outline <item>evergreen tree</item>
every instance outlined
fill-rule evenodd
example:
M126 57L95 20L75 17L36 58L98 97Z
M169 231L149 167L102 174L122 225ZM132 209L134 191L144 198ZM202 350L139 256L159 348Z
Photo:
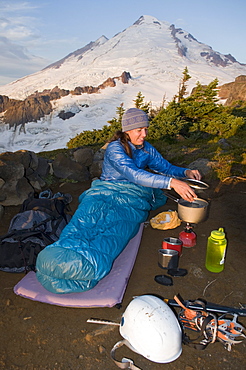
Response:
M203 86L198 82L192 94L186 98L183 97L177 101L175 99L159 112L152 121L149 131L149 137L154 140L164 139L166 137L175 137L178 133L188 137L193 133L196 133L196 137L199 137L204 132L219 138L227 138L234 135L240 127L245 124L244 120L240 117L236 117L232 115L232 110L228 111L228 109L222 105L218 104L217 91L218 80L216 79L206 86ZM184 75L183 86L186 78ZM184 87L182 93L186 92Z
M216 138L228 138L236 134L239 129L245 125L245 104L237 105L233 107L225 107L218 103L217 92L218 80L216 79L206 86L201 85L198 81L191 95L185 98L187 86L186 83L190 78L187 67L183 73L183 77L178 94L165 108L163 104L157 111L151 110L151 120L149 130L148 139L154 141L163 140L167 138L174 138L180 134L187 137L193 135L193 138L197 138L204 133L206 133ZM67 143L68 148L73 148L85 145L104 145L114 133L116 131L121 129L121 122L123 114L125 110L122 103L116 110L116 117L114 117L100 130L85 131L77 135ZM143 94L140 91L134 101L136 108L144 110L148 115L150 108L150 103L145 103Z
M119 118L114 117L110 120L106 122L111 125L111 129L112 127L115 128L117 130L119 130L121 126L122 117L125 111L124 107L122 106L124 105L122 102L120 106L116 108L116 114L118 117Z
M180 81L178 96L175 97L178 99L178 103L182 101L187 93L187 82L191 77L188 72L188 68L186 66L183 72L183 77L181 83Z
M148 103L144 102L144 98L145 98L142 94L141 92L138 92L136 99L132 101L135 103L135 107L142 110L146 113L148 114L150 109L151 104L150 102Z

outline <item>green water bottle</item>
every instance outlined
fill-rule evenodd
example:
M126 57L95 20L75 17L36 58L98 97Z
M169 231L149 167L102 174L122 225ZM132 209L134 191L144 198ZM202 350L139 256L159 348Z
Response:
M224 229L222 228L217 229L219 230L213 230L208 238L207 244L206 259L205 267L206 265L207 270L218 273L222 271L223 271L224 267L225 255L226 251L227 241L225 237Z

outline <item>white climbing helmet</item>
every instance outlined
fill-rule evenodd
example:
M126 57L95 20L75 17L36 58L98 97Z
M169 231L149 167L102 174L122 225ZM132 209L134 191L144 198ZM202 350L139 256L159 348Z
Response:
M169 306L161 299L152 295L143 295L135 298L130 302L122 316L120 327L120 333L123 337L127 346L135 352L154 362L161 363L165 363L172 362L180 356L182 351L182 332L178 321L175 315Z

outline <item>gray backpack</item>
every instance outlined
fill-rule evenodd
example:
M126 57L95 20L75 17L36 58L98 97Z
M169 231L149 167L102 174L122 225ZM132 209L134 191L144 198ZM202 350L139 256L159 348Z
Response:
M38 194L32 193L23 203L20 212L13 217L9 226L8 233L0 237L0 270L8 272L20 272L34 270L38 253L48 245L56 241L59 237L63 229L71 219L71 215L66 212L70 210L68 206L72 199L70 194L66 194L58 193L54 195L48 190Z

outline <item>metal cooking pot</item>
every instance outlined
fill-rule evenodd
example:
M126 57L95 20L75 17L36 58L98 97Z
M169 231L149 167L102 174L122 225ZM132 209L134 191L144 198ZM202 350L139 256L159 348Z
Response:
M194 223L196 224L200 222L204 221L207 215L208 206L208 202L207 201L200 198L197 198L192 202L187 201L183 199L178 199L176 198L172 195L166 192L163 193L169 198L173 200L178 203L178 214L180 219L188 223Z

